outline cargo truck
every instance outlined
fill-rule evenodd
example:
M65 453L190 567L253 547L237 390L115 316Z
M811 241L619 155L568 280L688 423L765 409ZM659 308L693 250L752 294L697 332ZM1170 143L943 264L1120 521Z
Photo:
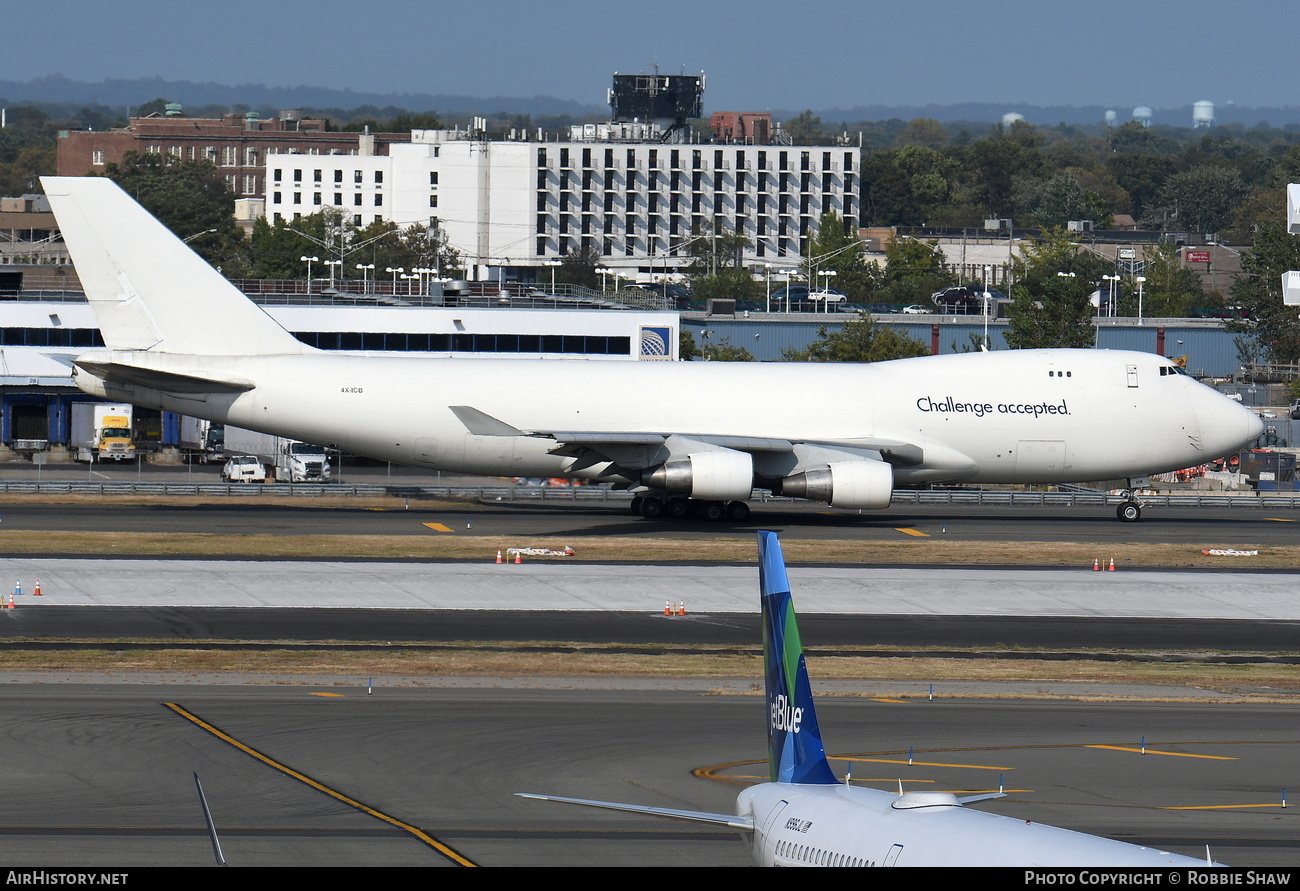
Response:
M135 458L137 453L133 439L132 418L132 406L128 404L78 402L70 404L70 445L76 459L80 461L127 460Z
M224 455L224 428L207 420L184 416L180 420L179 447L191 461L209 462L218 460Z
M272 476L280 482L322 482L330 480L330 466L323 447L295 440L226 425L224 436L224 449L227 456L254 455L266 465L268 478Z

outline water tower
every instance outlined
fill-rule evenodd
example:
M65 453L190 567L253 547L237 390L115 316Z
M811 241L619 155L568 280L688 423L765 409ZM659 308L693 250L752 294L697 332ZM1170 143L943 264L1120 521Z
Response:
M1116 112L1113 110L1107 110L1104 115L1105 121L1107 126L1112 128L1116 126L1118 117Z
M1024 122L1025 120L1024 116L1018 113L1013 112L1009 112L1001 116L1001 122L1003 126L1009 127L1017 122Z
M1134 107L1132 114L1133 119L1137 121L1144 127L1149 127L1153 116L1152 108L1145 106Z
M1201 100L1193 104L1193 128L1212 127L1214 123L1214 103L1207 100Z

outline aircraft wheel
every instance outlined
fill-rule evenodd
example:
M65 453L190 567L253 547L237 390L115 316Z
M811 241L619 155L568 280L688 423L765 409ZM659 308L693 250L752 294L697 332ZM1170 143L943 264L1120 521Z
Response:
M1125 522L1135 522L1139 520L1141 516L1141 508L1139 504L1135 502L1125 502L1118 506L1117 511L1117 516L1120 521Z
M750 510L748 506L745 502L733 501L726 506L726 514L728 519L734 522L742 522L746 520L750 514Z
M681 519L686 517L689 512L689 505L687 501L679 498L669 501L666 506L666 512L669 517L675 519Z
M664 513L664 504L661 500L653 498L645 498L641 506L641 515L647 519L659 519Z
M637 495L639 496L634 496L630 503L629 510L634 515L641 515L642 506L644 502L644 497Z
M703 513L706 519L710 521L716 521L721 520L726 514L725 505L719 502L708 502L703 508Z

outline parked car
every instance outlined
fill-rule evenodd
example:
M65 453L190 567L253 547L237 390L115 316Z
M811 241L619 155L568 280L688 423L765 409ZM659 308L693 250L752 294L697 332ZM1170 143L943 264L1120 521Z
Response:
M842 292L830 289L810 292L805 299L811 303L814 309L829 312L836 311L832 308L837 304L844 303L848 297Z
M1300 420L1300 399L1296 399L1290 404L1289 415L1292 420Z
M905 306L901 312L905 314L930 314L934 311L932 308L921 305L913 305Z
M265 482L267 477L265 467L257 457L246 455L242 456L233 456L228 459L222 469L222 479L227 482Z
M958 314L983 314L985 299L989 301L990 313L996 314L996 304L1000 301L1004 302L1008 299L998 291L991 289L985 289L978 285L962 285L943 289L932 294L932 301L943 313Z
M774 311L783 311L788 304L792 311L798 311L799 304L806 300L809 290L808 285L792 284L783 287L771 293L771 303Z

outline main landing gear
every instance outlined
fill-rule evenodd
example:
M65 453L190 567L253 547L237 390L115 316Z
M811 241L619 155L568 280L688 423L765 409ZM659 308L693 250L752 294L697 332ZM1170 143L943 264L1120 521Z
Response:
M701 501L681 496L673 496L648 494L635 496L630 505L631 513L650 519L683 519L693 516L700 516L711 521L719 521L742 522L748 518L750 510L747 504L741 501Z

